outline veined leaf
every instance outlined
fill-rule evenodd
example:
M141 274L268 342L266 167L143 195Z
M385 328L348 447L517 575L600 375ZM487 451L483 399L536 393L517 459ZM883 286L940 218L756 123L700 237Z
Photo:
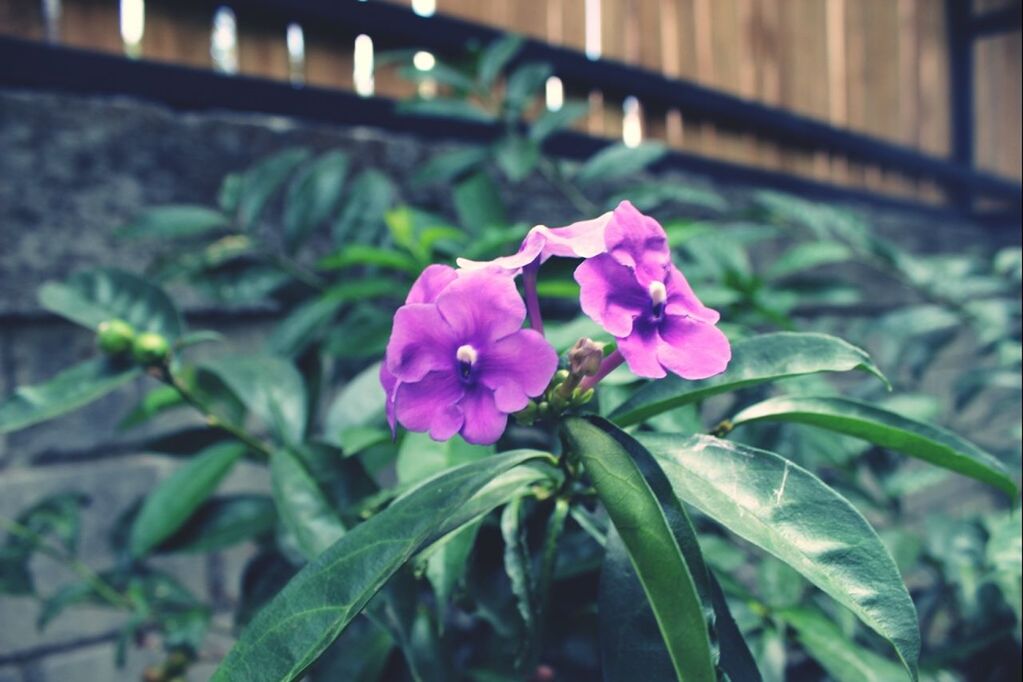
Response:
M324 421L324 441L342 447L349 455L352 448L350 436L353 429L372 425L378 422L382 424L385 411L385 394L379 379L380 363L375 363L354 377L343 387L328 408Z
M355 266L372 266L392 269L407 273L413 276L417 276L422 268L416 260L406 253L390 249L361 244L354 244L345 247L339 251L322 259L319 263L319 267L326 269L343 269Z
M523 37L509 33L491 42L484 50L480 57L477 72L477 77L482 88L489 90L493 85L503 70L519 51L524 41Z
M329 151L309 164L297 175L288 188L283 216L284 234L287 245L292 249L297 248L314 229L325 221L334 211L340 201L348 170L348 156L338 151Z
M159 239L171 239L196 236L228 226L230 221L223 213L202 206L188 205L165 205L148 209L118 231L118 236L123 238L140 239L148 238Z
M336 543L345 533L345 528L323 491L312 476L299 456L289 450L285 449L274 453L270 460L271 477L274 500L284 526L294 535L303 554L307 559L312 560Z
M301 442L305 428L307 416L306 392L302 376L291 363L276 356L252 356L226 356L203 363L200 368L214 374L245 404L247 408L273 430L276 435L288 444Z
M95 330L102 322L120 318L132 325L136 330L160 333L172 341L182 333L184 325L177 309L163 290L138 276L124 271L110 268L102 268L75 273L65 282L47 282L39 289L39 301L44 308L82 326Z
M336 220L332 227L333 244L337 247L349 244L354 241L363 242L376 241L384 225L384 215L394 202L395 190L393 183L386 175L376 170L370 169L363 172L352 181Z
M268 496L252 494L237 494L211 498L198 508L180 529L160 544L157 550L161 552L206 552L219 550L271 532L277 523L277 514L272 500Z
M172 386L161 385L149 391L141 400L136 407L129 412L118 424L118 428L125 430L139 425L148 421L157 415L175 408L188 405L176 388Z
M615 180L639 173L665 155L667 150L662 143L646 142L633 148L620 143L610 145L593 155L579 170L575 177L576 181L584 185L598 181L603 182Z
M44 383L31 386L20 386L0 404L0 433L15 431L56 417L81 407L103 396L122 385L141 375L141 369L134 365L120 362L106 357L98 357L64 370Z
M814 241L800 244L788 250L772 263L767 272L768 277L775 279L786 277L809 269L835 263L847 261L853 257L852 249L841 242L829 241Z
M1010 473L998 459L975 445L940 427L913 420L868 404L842 397L814 397L782 396L758 403L739 412L731 421L735 425L764 420L793 422L811 425L864 439L877 445L907 454L998 487L1015 499L1019 491Z
M717 679L704 602L700 595L706 592L707 574L687 516L651 457L635 440L606 421L574 418L564 421L563 430L571 450L581 459L611 519L621 536L654 614L678 679L687 682ZM676 530L691 537L676 538Z
M811 473L777 454L706 436L681 437L674 434L642 434L639 441L653 454L678 496L740 536L789 564L816 586L850 610L867 625L891 642L911 677L915 679L920 640L915 609L894 562L878 536L861 514L845 499Z
M887 380L863 350L835 337L814 333L779 332L757 336L736 342L732 347L733 355L728 367L724 373L702 381L688 381L674 375L645 385L612 413L611 419L621 426L629 426L671 409L716 395L759 384L812 373L861 370L876 376L887 384Z
M512 451L450 470L427 480L395 501L388 508L348 532L339 541L302 570L255 617L212 677L213 681L237 680L247 682L294 680L324 651L392 575L423 547L520 493L522 485L556 481L557 470L542 462L553 462L549 455L535 451Z
M238 460L246 451L246 446L232 440L209 447L200 453L162 482L148 495L132 526L129 543L132 556L142 557L180 528L196 509L203 504Z
M266 205L292 172L310 156L310 150L297 147L280 151L257 163L245 171L238 189L237 212L240 224L247 230L257 221Z

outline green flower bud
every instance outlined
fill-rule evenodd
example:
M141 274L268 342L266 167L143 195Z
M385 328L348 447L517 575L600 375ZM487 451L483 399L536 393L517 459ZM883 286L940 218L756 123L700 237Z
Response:
M133 346L133 358L140 364L146 366L151 366L163 363L168 357L170 353L170 346L167 340L162 335L152 332L147 332L136 337Z
M135 331L131 325L119 318L101 322L97 329L97 345L104 352L111 355L116 355L125 353L131 349L135 335Z

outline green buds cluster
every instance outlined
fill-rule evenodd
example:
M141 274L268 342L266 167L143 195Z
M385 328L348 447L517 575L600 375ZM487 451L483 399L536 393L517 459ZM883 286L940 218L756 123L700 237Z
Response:
M112 356L124 356L130 352L134 361L140 365L148 367L164 363L170 355L170 345L166 338L160 334L153 332L145 332L140 334L128 323L120 319L112 319L101 323L97 328L97 345L105 353Z
M522 425L530 425L539 420L543 421L560 415L570 409L581 407L591 401L595 393L593 388L583 390L578 384L581 377L573 374L568 370L562 369L556 373L544 394L536 400L530 400L524 409L514 414L518 423Z

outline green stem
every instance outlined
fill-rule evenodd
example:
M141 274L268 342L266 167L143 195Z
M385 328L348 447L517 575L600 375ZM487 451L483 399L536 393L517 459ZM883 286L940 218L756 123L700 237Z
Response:
M202 414L210 425L228 433L252 449L268 458L272 455L272 449L259 439L253 436L240 427L219 417L191 392L185 384L165 366L158 378L162 381L176 390L186 402Z
M135 605L129 598L119 592L79 559L59 548L51 545L39 534L22 524L0 516L0 524L7 532L29 541L33 544L34 549L48 556L58 562L66 566L90 585L96 594L116 608L123 608L131 611L135 611Z

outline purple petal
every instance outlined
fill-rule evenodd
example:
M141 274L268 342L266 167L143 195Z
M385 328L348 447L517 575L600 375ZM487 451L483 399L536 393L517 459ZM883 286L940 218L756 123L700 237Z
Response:
M482 346L487 342L501 338L519 330L525 318L526 310L512 277L506 274L500 274L492 270L469 271L449 285L437 299L437 307L441 315L452 330L459 343L473 342Z
M668 315L685 315L710 324L716 323L720 317L718 312L703 305L695 294L681 271L671 264L666 282L668 297L665 310Z
M637 279L645 289L652 280L664 281L666 270L670 264L670 251L667 241L667 235L657 221L641 213L629 201L622 201L614 211L613 218L608 224L605 231L605 243L607 251L616 261L635 270Z
M403 382L414 382L420 380L429 372L435 370L449 370L453 368L456 349L458 344L454 335L434 304L409 304L399 308L395 314L392 332L386 351L386 362L388 370Z
M537 232L537 228L533 228L528 234L516 254L497 258L489 261L475 261L463 258L458 258L457 263L462 270L469 272L488 268L496 267L506 271L515 276L521 269L539 258L546 242L546 235Z
M605 230L612 217L612 213L608 212L596 218L577 222L564 227L556 228L551 228L544 226L537 226L532 229L531 234L536 233L543 235L546 243L542 251L542 261L552 256L583 258L590 258L605 251Z
M464 415L464 421L460 433L467 442L480 445L488 445L496 442L501 436L506 428L508 416L496 407L493 393L485 387L477 385L475 389L465 395L461 403L461 408Z
M532 330L521 330L490 344L480 352L477 369L480 382L494 391L494 398L497 409L508 414L525 408L529 397L535 397L545 390L558 365L557 353L541 334Z
M380 367L379 378L385 392L385 406L387 419L392 435L393 439L396 435L396 420L394 404L395 393L400 382L387 368L386 362L382 362Z
M636 321L634 329L628 336L618 339L617 350L623 355L630 370L638 376L649 378L663 378L667 374L658 359L658 348L660 344L656 326L646 319L641 318Z
M438 264L433 264L424 269L412 286L405 301L406 304L417 303L433 303L442 290L457 278L457 271L449 266Z
M656 353L657 358L664 367L686 379L694 380L703 379L724 372L731 357L730 343L725 335L715 326L683 316L668 315L661 324L660 339Z
M574 276L580 287L580 301L583 312L615 337L626 337L632 329L634 319L650 307L649 293L638 283L633 271L617 262L610 255L602 254L584 261L576 270Z
M394 400L397 420L410 431L427 432L435 440L443 441L449 439L463 427L463 415L458 403L464 397L464 386L455 372L432 371L416 383L399 383Z

